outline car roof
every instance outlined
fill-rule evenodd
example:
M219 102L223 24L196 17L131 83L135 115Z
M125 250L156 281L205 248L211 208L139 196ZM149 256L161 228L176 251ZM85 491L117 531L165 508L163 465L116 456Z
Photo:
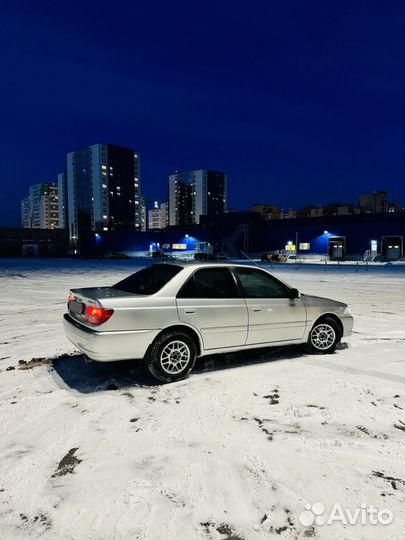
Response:
M234 267L247 268L258 268L262 270L266 270L258 265L251 264L247 264L218 262L212 261L214 262L199 262L191 261L189 262L185 261L177 262L172 261L168 262L157 262L153 265L167 265L176 266L184 268L191 268L195 269L199 268L216 267L226 267L230 268Z

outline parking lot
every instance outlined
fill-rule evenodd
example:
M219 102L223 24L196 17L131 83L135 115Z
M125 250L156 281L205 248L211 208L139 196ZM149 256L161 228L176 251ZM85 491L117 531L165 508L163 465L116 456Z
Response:
M112 284L136 269L134 261L65 261L43 262L0 260L1 299L0 361L0 537L9 540L21 538L72 538L207 539L330 538L371 539L402 537L404 518L405 478L403 472L405 424L404 375L405 280L402 270L391 267L358 271L351 267L327 270L311 267L296 269L294 265L274 266L273 272L299 290L349 303L355 319L354 334L331 356L307 356L300 347L279 348L208 357L200 360L188 380L159 387L146 378L136 363L88 364L64 337L62 322L68 288ZM302 523L302 512L313 503L323 503L326 514L335 503L352 510L363 504L392 512L391 524Z

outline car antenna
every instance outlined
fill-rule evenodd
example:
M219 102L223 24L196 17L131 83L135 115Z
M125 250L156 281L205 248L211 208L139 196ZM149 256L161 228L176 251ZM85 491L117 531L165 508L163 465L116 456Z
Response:
M239 251L246 257L254 264L258 267L261 268L259 264L257 264L257 262L252 259L245 253L241 250Z

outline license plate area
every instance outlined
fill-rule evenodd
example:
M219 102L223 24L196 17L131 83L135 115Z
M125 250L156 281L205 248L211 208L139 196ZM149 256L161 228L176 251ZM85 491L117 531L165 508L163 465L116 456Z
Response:
M73 312L72 313L80 315L83 314L84 310L84 304L75 300L73 300L69 302L69 311Z

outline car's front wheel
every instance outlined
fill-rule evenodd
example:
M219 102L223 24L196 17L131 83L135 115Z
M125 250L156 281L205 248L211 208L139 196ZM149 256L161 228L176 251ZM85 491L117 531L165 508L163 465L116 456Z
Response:
M340 341L342 336L341 330L337 322L332 317L326 317L315 323L309 335L308 343L310 352L317 354L327 354L333 352Z
M188 333L177 331L169 331L159 336L155 340L145 358L144 364L147 370L153 377L161 382L166 383L172 382L183 379L188 376L195 363L197 356L197 348L195 343Z

